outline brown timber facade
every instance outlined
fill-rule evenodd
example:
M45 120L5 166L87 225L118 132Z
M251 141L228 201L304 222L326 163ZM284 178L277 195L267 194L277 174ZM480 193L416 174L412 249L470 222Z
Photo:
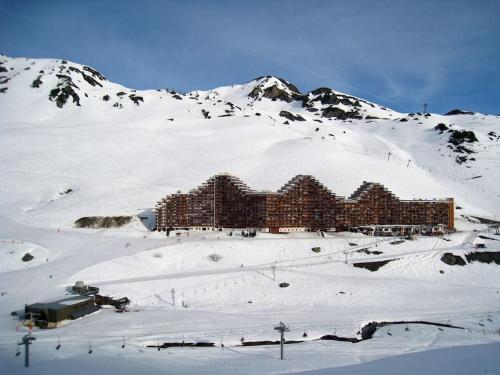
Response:
M454 206L453 197L442 200L401 200L380 184L365 182L348 198L337 196L311 176L299 175L293 178L277 192L262 192L254 191L236 177L226 174L219 174L211 178L197 188L186 194L179 193L168 196L156 204L156 226L157 230L178 229L254 228L274 232L330 230L345 230L350 228L374 225L441 225L452 231L454 226Z

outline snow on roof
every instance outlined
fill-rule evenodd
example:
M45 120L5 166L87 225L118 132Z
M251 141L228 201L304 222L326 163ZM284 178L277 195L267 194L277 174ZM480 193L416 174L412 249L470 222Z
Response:
M65 299L47 302L35 303L28 306L43 309L48 308L52 309L56 309L61 308L65 306L70 306L75 305L92 300L93 300L93 297L74 296L76 297L65 298Z

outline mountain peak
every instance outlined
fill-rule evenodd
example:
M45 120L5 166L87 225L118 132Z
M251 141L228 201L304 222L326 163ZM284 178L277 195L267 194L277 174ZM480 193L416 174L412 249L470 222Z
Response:
M263 97L273 100L280 100L288 102L291 102L302 95L296 86L281 78L273 76L261 76L250 82L251 83L256 82L255 87L251 91L248 96L259 100Z

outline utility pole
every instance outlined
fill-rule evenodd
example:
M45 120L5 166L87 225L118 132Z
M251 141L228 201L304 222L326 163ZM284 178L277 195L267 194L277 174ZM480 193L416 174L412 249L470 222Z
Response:
M214 181L213 194L214 198L213 199L213 229L215 232L216 224L216 177L218 176L214 175Z
M31 341L36 340L36 338L31 336L31 332L30 331L27 335L23 336L22 341L21 343L18 343L18 345L24 345L25 347L25 367L29 367L29 345L31 345Z
M171 292L172 298L172 304L175 308L176 301L175 300L175 292L176 292L174 288L172 288L170 292Z
M274 329L280 332L280 359L283 360L284 358L284 344L285 340L284 336L284 332L288 332L289 331L289 327L287 327L281 320L280 323L278 326L274 327Z

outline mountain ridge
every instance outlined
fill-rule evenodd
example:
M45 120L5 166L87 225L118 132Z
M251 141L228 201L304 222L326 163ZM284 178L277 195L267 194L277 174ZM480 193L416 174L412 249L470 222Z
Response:
M22 73L18 63L24 62L26 66L21 70L28 71L39 62L45 63L45 69L40 69L33 79L30 86L37 89L49 86L49 99L61 108L69 102L79 107L82 95L88 97L88 93L82 90L90 88L98 88L109 89L100 99L107 101L115 99L109 94L117 94L126 95L136 106L145 99L136 93L157 91L169 93L178 100L202 93L213 93L228 87L250 87L249 97L259 101L264 98L289 102L301 101L303 107L312 112L317 110L315 103L318 102L324 105L343 105L354 109L362 107L359 103L364 103L372 108L378 107L385 111L396 112L388 108L355 96L346 94L327 87L320 87L303 93L292 83L282 78L272 75L260 76L241 85L222 86L211 90L195 90L184 93L169 89L139 90L126 87L109 81L97 70L91 67L62 59L50 59L12 58L5 55L0 55L0 93L7 93L9 89L9 81ZM451 115L458 114L468 115L477 113L458 109L453 109L446 113ZM329 111L323 112L324 117L337 117L335 111ZM77 83L83 84L82 79L88 85L81 90ZM361 118L365 118L371 114L358 114ZM114 102L118 109L122 103ZM117 87L109 87L108 82ZM53 80L54 74L58 81Z
M56 104L60 108L66 105L72 105L81 106L84 102L83 97L89 97L90 91L101 88L102 90L101 100L108 101L118 108L123 108L124 104L119 100L121 96L128 97L137 107L145 99L139 93L149 93L153 91L163 94L170 94L178 100L196 97L205 92L207 96L217 96L217 90L228 88L222 87L206 91L195 90L184 94L171 90L158 89L154 90L137 90L114 84L106 79L103 75L94 68L65 60L14 58L2 56L0 61L3 71L0 80L0 89L7 93L9 89L9 81L14 80L19 75L30 75L32 79L30 87L46 94L48 89L48 99ZM317 110L315 102L323 104L336 105L340 104L349 107L360 107L360 102L367 103L373 108L378 105L369 102L363 99L341 93L329 88L322 87L303 94L295 85L279 77L269 75L256 78L242 85L235 85L249 90L247 96L257 101L264 99L279 100L287 102L302 101L302 106L312 112ZM336 114L330 111L323 114L325 118Z

